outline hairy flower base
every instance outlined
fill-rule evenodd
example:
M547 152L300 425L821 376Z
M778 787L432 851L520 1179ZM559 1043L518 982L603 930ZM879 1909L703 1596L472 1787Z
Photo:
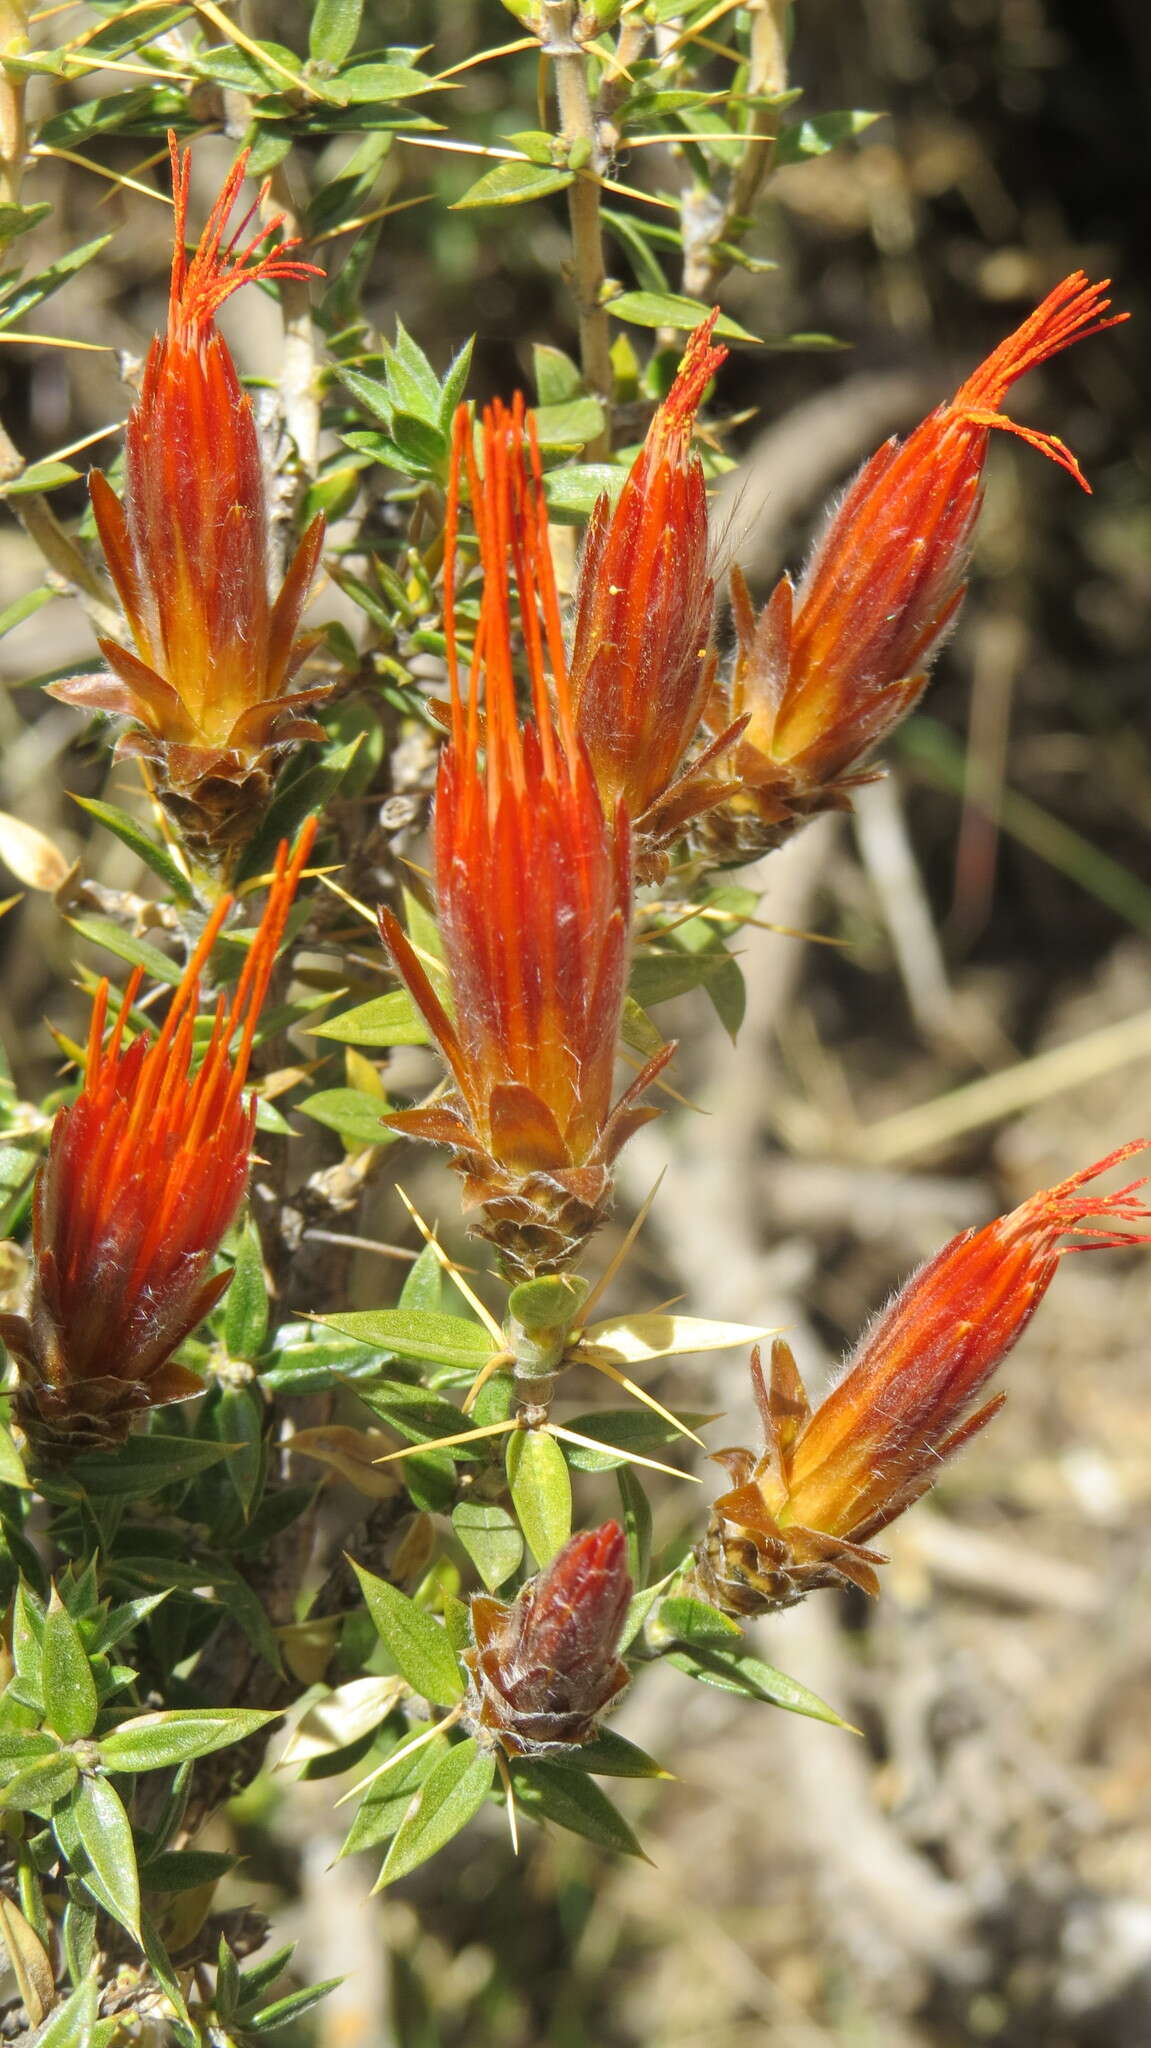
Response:
M775 1342L768 1378L757 1350L752 1357L753 1388L764 1431L764 1451L735 1448L715 1454L735 1484L715 1504L708 1531L696 1554L696 1577L704 1597L731 1614L747 1616L790 1604L815 1588L850 1583L874 1595L881 1556L868 1542L932 1486L944 1461L987 1424L1006 1396L974 1405L985 1384L1026 1327L1067 1252L1123 1247L1146 1238L1114 1227L1151 1222L1151 1211L1138 1197L1142 1181L1101 1197L1084 1193L1085 1184L1144 1146L1130 1144L985 1227L959 1236L909 1280L861 1343L838 1384L813 1413L788 1345Z
M629 1682L629 1672L615 1652L632 1595L623 1531L611 1521L594 1531L571 1538L544 1572L526 1584L512 1604L477 1595L470 1604L474 1647L462 1653L471 1680L466 1715L477 1736L511 1756L545 1756L592 1742L601 1719L614 1706Z

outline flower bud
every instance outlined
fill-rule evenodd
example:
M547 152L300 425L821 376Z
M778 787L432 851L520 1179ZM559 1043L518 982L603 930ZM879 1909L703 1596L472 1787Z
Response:
M545 1570L527 1583L510 1605L482 1595L472 1598L471 1615L474 1646L462 1656L471 1678L466 1712L476 1733L511 1756L542 1756L588 1743L629 1682L628 1670L616 1652L632 1593L623 1531L613 1520L594 1531L571 1538Z
M277 771L293 747L324 732L300 710L328 693L328 685L289 694L290 680L314 642L297 629L320 554L325 522L317 516L302 539L274 601L269 594L269 525L260 445L251 403L214 319L221 305L247 282L319 276L316 267L287 256L291 241L257 254L274 221L240 246L267 187L225 241L249 153L236 160L190 260L185 239L191 160L171 136L175 238L167 332L153 342L127 429L123 503L98 470L89 477L93 511L108 566L130 628L135 651L111 639L100 641L108 671L51 685L54 696L133 721L116 752L144 757L155 776L156 789L196 860L226 866L260 821Z
M765 1432L761 1454L740 1447L716 1454L735 1484L716 1501L708 1534L696 1553L696 1576L705 1597L731 1614L750 1615L789 1605L814 1588L851 1583L875 1595L883 1555L865 1546L931 1486L944 1460L987 1424L1006 1396L974 1406L987 1381L1022 1333L1054 1277L1061 1257L1072 1251L1121 1247L1147 1239L1113 1226L1151 1222L1151 1210L1137 1197L1143 1180L1101 1197L1083 1193L1085 1184L1141 1148L1142 1141L1130 1144L984 1227L958 1236L908 1281L866 1335L837 1384L813 1414L789 1348L777 1340L766 1376L757 1349L752 1358L753 1389ZM1077 1242L1059 1244L1071 1232Z
M109 987L101 982L93 1009L83 1088L75 1101L58 1112L33 1195L33 1290L27 1316L0 1316L0 1336L17 1361L17 1417L42 1458L60 1459L85 1446L107 1447L123 1439L135 1413L203 1391L203 1381L171 1357L224 1293L232 1275L211 1271L215 1255L245 1196L257 1106L242 1094L257 1021L313 831L307 827L291 860L282 843L267 903L231 1004L220 997L207 1050L191 1072L200 975L232 902L224 896L208 922L154 1039L143 1032L125 1046L125 1027L142 975L138 969L130 980L111 1037L104 1043Z
M850 790L872 776L865 766L871 754L915 705L961 604L983 490L983 472L992 428L1026 440L1089 489L1071 452L1055 437L1018 424L1000 410L1010 388L1027 371L1073 344L1128 317L1107 314L1106 282L1094 286L1078 271L1054 289L1030 317L987 358L949 402L936 408L903 443L893 436L865 465L832 515L796 589L785 575L757 620L738 570L731 581L737 652L730 687L714 695L706 719L715 733L740 718L743 730L724 763L743 786L698 828L698 844L713 860L747 861L781 843L805 818L823 811L850 809Z

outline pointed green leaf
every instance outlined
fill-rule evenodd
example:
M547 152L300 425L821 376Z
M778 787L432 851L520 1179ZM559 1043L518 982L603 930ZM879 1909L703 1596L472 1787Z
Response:
M381 1119L389 1106L384 1098L353 1087L339 1087L319 1091L296 1102L293 1107L335 1133L351 1145L378 1147L396 1142L397 1134L386 1127Z
M156 842L138 821L122 810L103 801L74 795L73 801L104 825L162 880L177 902L190 905L195 899L189 879L163 845Z
M627 1822L593 1780L572 1769L556 1769L544 1761L515 1761L511 1767L517 1806L536 1820L549 1820L609 1850L645 1858L645 1853Z
M611 299L608 309L612 315L629 323L649 328L669 327L682 330L695 329L712 309L700 302L677 294L644 290L623 293ZM728 316L721 314L714 329L717 336L755 344L760 340Z
M566 1459L557 1441L544 1430L518 1430L508 1438L507 1473L512 1499L518 1521L540 1567L546 1567L571 1534L572 1518L571 1478Z
M95 1500L134 1500L146 1498L172 1486L185 1484L225 1455L227 1446L203 1440L154 1435L146 1437L131 1437L117 1448L114 1458L105 1454L84 1454L74 1459L64 1471L38 1480L39 1490L54 1500L72 1500L86 1495Z
M97 1689L77 1625L53 1588L42 1640L42 1679L45 1723L64 1743L87 1737L95 1726L98 1710Z
M664 1659L703 1683L734 1692L840 1727L851 1727L838 1713L802 1684L750 1655L710 1645L689 1651L670 1651Z
M97 916L85 916L67 920L74 930L84 938L132 965L142 967L150 979L164 986L175 986L180 978L181 970L178 964L156 947L126 931L109 918Z
M104 2027L111 2025L113 2032L97 2036L98 1992L96 1974L94 1970L50 2015L34 2039L33 2048L97 2048L98 2041L110 2042L120 2024L119 2020L101 2023Z
M462 1501L452 1512L452 1523L456 1536L474 1564L486 1589L493 1593L508 1580L522 1562L524 1551L523 1537L514 1519L503 1507L474 1500Z
M399 1306L404 1309L425 1313L443 1313L444 1279L443 1268L433 1246L427 1243L413 1262L405 1279L400 1295Z
M583 520L591 514L601 496L606 496L613 506L622 491L627 475L626 469L616 465L603 463L565 465L547 472L544 479L545 493L549 513L557 520Z
M826 154L862 133L881 117L877 113L860 110L828 112L782 128L775 143L774 158L777 167Z
M456 201L450 210L460 210L491 205L506 206L526 203L554 194L572 184L574 175L570 170L518 160L502 162L475 181L462 198Z
M386 1348L403 1358L478 1370L491 1354L494 1341L480 1323L455 1315L399 1309L363 1311L316 1318L321 1324L356 1340ZM461 1427L467 1419L459 1417Z
M339 65L350 54L358 35L364 0L313 0L308 46L310 58L326 64Z
M245 2027L268 2034L297 2020L317 2005L345 1980L341 1975L301 1988L252 2013L245 2021Z
M680 1432L650 1409L637 1407L620 1410L597 1410L568 1419L564 1424L573 1431L604 1445L602 1452L579 1445L568 1446L568 1458L573 1469L592 1472L614 1469L632 1455L661 1458L668 1447L684 1441ZM692 1429L709 1417L689 1412L682 1419Z
M664 1600L659 1608L656 1641L666 1630L668 1638L692 1648L716 1645L728 1645L741 1639L742 1631L738 1622L703 1601L677 1595Z
M250 1217L244 1225L238 1242L232 1279L225 1299L223 1332L224 1344L230 1358L251 1363L258 1358L266 1336L269 1317L267 1284L260 1241Z
M395 1833L411 1803L413 1793L421 1786L440 1760L450 1751L447 1736L437 1736L396 1765L395 1769L379 1776L368 1788L340 1852L341 1857L363 1849L376 1847Z
M672 1775L636 1745L609 1729L602 1729L593 1741L558 1752L547 1760L550 1766L618 1777L649 1779L668 1778Z
M396 1668L417 1693L433 1704L451 1706L463 1697L466 1685L444 1627L437 1620L394 1587L352 1561L373 1622Z
M382 1889L430 1858L466 1826L487 1799L495 1773L495 1755L480 1753L473 1737L451 1748L430 1773L396 1833L374 1890Z
M407 991L399 989L356 1007L309 1029L308 1035L366 1047L388 1047L405 1044L426 1044L430 1042L428 1030Z
M621 1521L627 1539L629 1571L634 1585L643 1586L647 1578L652 1547L652 1510L644 1487L634 1468L624 1464L618 1468L616 1477L621 1499Z
M78 1777L78 1766L73 1754L57 1750L53 1756L39 1759L7 1780L0 1790L0 1809L32 1812L46 1816L73 1791Z
M120 1797L106 1777L83 1777L72 1805L72 1817L77 1837L90 1866L78 1873L114 1918L140 1941L140 1895L132 1828Z
M241 1741L280 1717L274 1712L237 1708L161 1710L130 1718L99 1740L101 1757L108 1770L118 1772L142 1772L169 1767L207 1755Z

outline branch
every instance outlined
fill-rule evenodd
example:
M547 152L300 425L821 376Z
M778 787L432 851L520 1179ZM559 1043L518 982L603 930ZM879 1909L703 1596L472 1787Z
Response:
M603 297L606 280L600 212L600 177L606 164L588 91L586 54L573 33L575 0L544 0L547 27L542 49L554 64L561 139L567 146L576 176L567 193L572 244L571 283L577 310L581 365L589 388L605 406L605 427L585 451L588 461L602 460L610 452L610 410L613 388L609 319Z
M716 246L739 238L773 165L778 126L778 109L758 105L752 109L742 154L718 208L685 208L685 235L684 292L710 303L732 263ZM788 89L787 44L792 0L748 0L752 19L750 35L747 88L749 95L774 98Z

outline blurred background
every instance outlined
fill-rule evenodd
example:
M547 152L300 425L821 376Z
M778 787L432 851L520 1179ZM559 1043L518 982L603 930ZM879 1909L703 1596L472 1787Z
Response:
M749 1016L735 1051L700 993L659 1017L684 1043L679 1085L707 1115L665 1118L628 1154L626 1196L636 1206L665 1162L671 1170L623 1286L638 1307L681 1293L689 1310L783 1326L816 1382L908 1271L943 1242L1151 1126L1151 422L1146 395L1151 286L1151 11L1134 0L798 0L791 74L807 112L868 107L884 115L849 149L778 175L752 246L778 269L728 281L723 304L758 335L822 330L849 345L840 353L736 351L713 408L746 415L729 441L741 464L722 490L722 543L763 596L784 564L799 565L823 504L886 433L913 425L1070 269L1110 276L1132 322L1034 374L1014 409L1076 449L1093 496L1022 444L996 436L970 598L924 705L854 823L825 820L757 870L764 920L813 938L749 929L742 943ZM229 1823L249 1859L241 1889L303 1943L305 1968L350 1979L316 2018L316 2048L533 2048L1143 2048L1151 2036L1151 1264L1146 1255L1073 1258L1003 1374L1007 1410L894 1532L881 1603L825 1594L759 1630L761 1653L831 1700L862 1732L851 1736L658 1674L619 1721L677 1780L622 1790L652 1863L614 1864L573 1839L528 1835L517 1863L496 1827L475 1827L384 1901L365 1899L375 1868L332 1863L343 1829L330 1782L259 1781ZM573 349L560 205L452 215L430 202L385 224L367 304L385 334L398 314L438 364L477 327L477 395L514 388L538 339ZM39 256L118 227L102 259L37 316L46 329L140 353L163 316L169 228L162 208L56 161L39 167L29 197L54 200ZM104 755L76 745L77 715L40 699L29 679L89 665L91 632L78 609L61 600L0 642L0 801L78 852L81 818L61 790L100 793ZM5 348L0 400L11 435L33 461L122 420L127 406L113 356ZM52 1070L40 1016L68 969L52 905L31 899L1 926L0 1026L33 1088ZM364 39L433 44L438 69L515 32L493 0L381 0ZM478 140L534 123L535 63L522 59L469 73L452 112ZM726 1412L721 1440L750 1441L744 1368L736 1353L720 1366L660 1383L660 1398ZM247 370L275 371L276 314L253 293L228 330ZM411 150L403 189L451 200L474 172ZM4 602L36 579L30 546L12 527L0 539ZM625 174L672 190L680 173L670 154L647 150ZM387 1190L361 1227L400 1242L406 1225ZM197 157L202 199L231 153L222 140ZM144 149L120 140L91 154L125 171ZM679 1489L662 1506L669 1540L686 1514ZM123 850L107 841L105 879L124 885ZM427 1204L451 1213L445 1186L426 1170ZM269 8L261 32L295 36Z

